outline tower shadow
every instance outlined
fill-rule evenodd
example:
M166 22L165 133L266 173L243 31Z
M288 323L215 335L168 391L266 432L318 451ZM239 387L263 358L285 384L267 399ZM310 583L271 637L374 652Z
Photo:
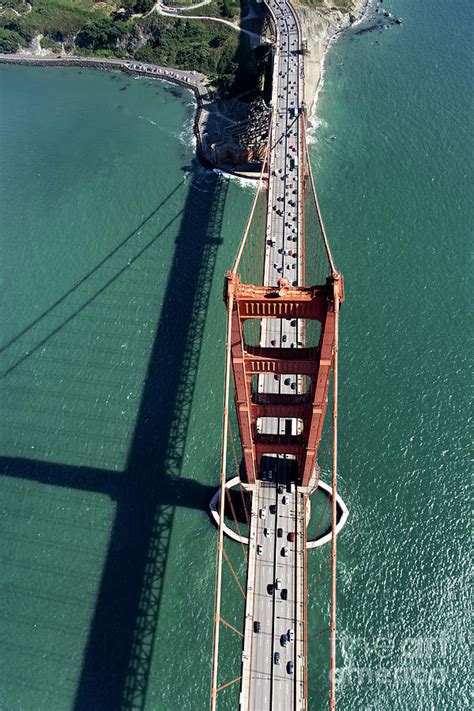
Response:
M175 246L174 258L149 364L142 401L123 482L118 493L116 517L90 632L75 704L76 711L99 709L140 709L144 707L175 509L177 505L205 507L212 492L200 485L180 486L183 457L217 252L221 242L220 233L228 180L211 173L206 180L207 194L193 190L200 171L195 169Z
M171 534L176 506L205 509L213 493L212 488L181 477L184 452L216 259L221 237L222 218L229 181L222 176L207 172L205 183L206 191L202 190L202 168L194 163L185 209L172 219L182 218L175 242L174 255L148 366L140 408L125 470L117 477L117 472L9 457L0 458L1 470L9 476L107 494L115 501L116 513L84 656L74 704L76 711L95 709L115 711L144 708ZM121 274L122 269L83 303L83 308ZM55 327L51 337L83 309L77 308L63 323ZM161 231L149 244L159 238Z

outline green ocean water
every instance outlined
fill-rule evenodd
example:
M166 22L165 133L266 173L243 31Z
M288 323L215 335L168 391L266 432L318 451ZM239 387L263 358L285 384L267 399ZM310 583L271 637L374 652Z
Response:
M169 85L98 72L2 67L0 73L4 101L1 116L2 350L1 609L0 709L77 709L160 708L201 708L208 696L216 537L205 512L217 478L222 395L224 310L221 298L223 276L244 225L252 193L193 164L192 122L195 109L190 94ZM191 679L179 670L195 669Z
M468 378L471 357L470 258L473 225L472 60L470 26L473 5L464 1L450 3L397 0L383 5L405 21L402 27L382 32L361 34L359 26L335 45L328 55L326 79L318 107L320 122L313 148L321 205L337 263L345 275L347 297L341 316L340 490L352 513L339 545L338 629L339 705L345 709L459 709L468 707L469 668L468 626L469 602L469 409Z
M86 709L205 709L209 698L216 538L205 509L218 477L223 367L224 311L221 299L223 275L235 253L252 197L248 188L203 170L193 162L191 95L166 84L85 70L0 67L0 232L2 239L1 413L0 660L0 708L12 711ZM329 52L312 148L320 200L337 263L346 278L346 298L341 318L340 490L352 514L339 540L338 615L338 706L344 709L460 709L466 707L469 672L467 633L468 600L467 453L469 334L469 251L472 226L472 145L469 138L471 71L468 25L473 16L468 1L419 3L398 0L389 6L405 19L403 27L381 33L347 34ZM310 556L310 689L313 708L327 708L328 567L326 550ZM239 640L223 633L222 682L239 675ZM224 592L224 613L238 610L238 595L229 583ZM237 688L222 692L222 708L236 708Z

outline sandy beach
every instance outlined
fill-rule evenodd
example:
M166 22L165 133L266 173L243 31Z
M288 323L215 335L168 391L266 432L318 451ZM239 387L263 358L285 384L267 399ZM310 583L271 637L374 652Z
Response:
M340 33L362 20L369 10L371 0L355 0L353 16L357 19L351 22L348 14L344 14L340 12L333 12L329 14L324 14L314 9L310 9L295 3L296 8L303 32L303 37L307 38L309 52L305 59L305 97L309 118L314 115L318 94L323 76L324 64L325 57L329 47L336 40Z

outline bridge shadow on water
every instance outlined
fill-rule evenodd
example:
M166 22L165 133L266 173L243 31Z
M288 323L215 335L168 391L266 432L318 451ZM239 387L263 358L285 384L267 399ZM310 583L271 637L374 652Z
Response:
M5 457L0 460L4 474L51 484L107 494L116 502L116 514L83 660L83 665L74 705L75 711L144 709L171 534L176 506L205 509L214 490L193 480L181 478L184 451L217 252L222 241L220 235L228 180L211 172L206 175L205 192L197 187L202 184L202 169L194 165L187 198L175 244L174 256L148 366L142 399L126 467L124 473Z

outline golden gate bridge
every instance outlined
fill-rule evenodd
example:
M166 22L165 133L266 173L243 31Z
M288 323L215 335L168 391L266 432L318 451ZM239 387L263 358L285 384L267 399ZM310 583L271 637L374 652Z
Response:
M211 700L211 711L215 711L223 691L239 684L239 708L244 711L308 709L308 546L307 528L311 507L310 498L322 485L320 477L329 451L331 466L331 522L330 583L329 708L335 709L336 631L336 536L347 514L337 494L338 339L339 311L344 298L343 276L336 270L322 219L310 163L306 135L307 118L304 97L304 42L296 13L288 0L267 0L266 5L275 29L275 46L270 137L248 220L232 269L226 274L224 290L227 318L220 488L214 504L218 530L218 541ZM229 654L221 649L221 632L223 627L236 637L240 650L240 674L229 679L220 679L220 669L229 667ZM231 622L224 614L224 563L242 596L242 607L230 606ZM235 544L224 546L226 534L240 542L244 564L235 559ZM332 380L332 417L324 427ZM240 613L243 626L235 620Z

